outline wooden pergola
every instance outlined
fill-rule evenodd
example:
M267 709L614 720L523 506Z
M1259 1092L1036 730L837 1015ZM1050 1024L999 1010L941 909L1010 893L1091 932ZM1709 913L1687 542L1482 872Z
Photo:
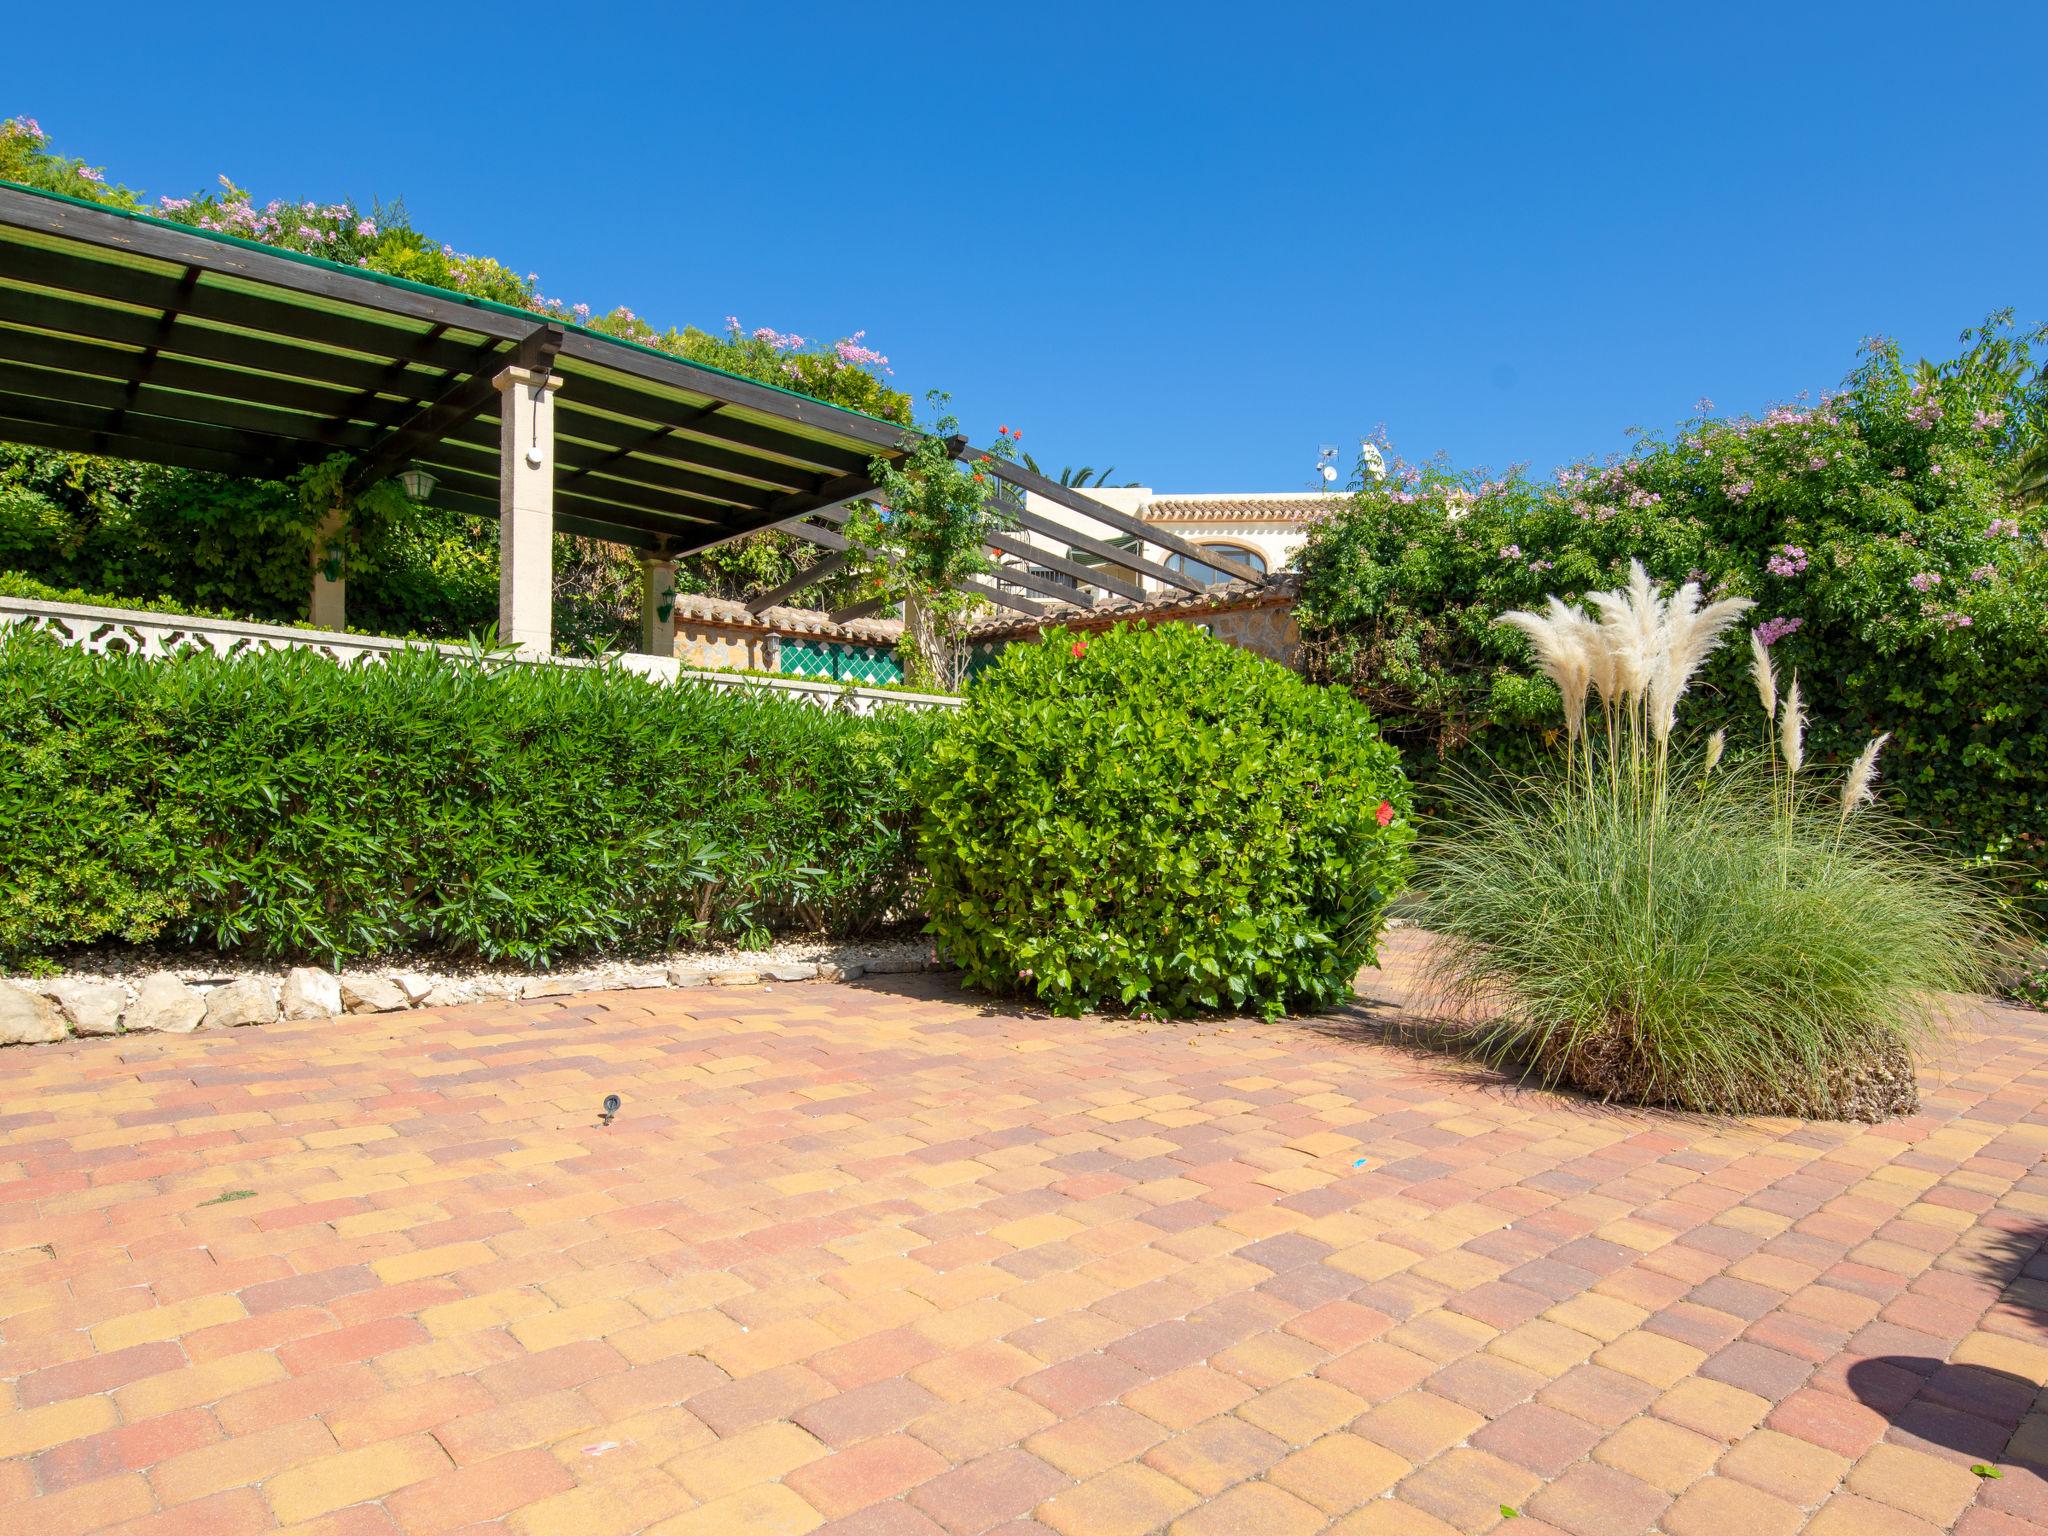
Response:
M648 648L661 648L655 601L680 557L764 529L779 528L824 548L822 560L781 595L829 574L849 553L838 531L850 503L873 491L872 460L902 458L918 436L906 428L530 312L165 221L0 182L0 441L254 477L281 477L339 451L353 456L352 488L412 469L434 477L433 503L501 522L501 635L535 655L551 649L551 534L558 529L636 548L646 574ZM1190 592L1201 582L1109 542L1126 535L1217 566L1217 555L998 458L987 467L1009 488L995 548L1075 580L1076 588L1008 567L1001 580L1085 608L1098 592L1140 597L1129 571ZM342 628L345 595L316 550L309 608L315 626ZM1025 508L1027 490L1101 526L1100 538ZM1047 605L984 583L969 584L991 603L1038 615ZM978 453L965 439L950 440L956 458ZM1077 551L1114 564L1106 570L1068 556ZM1031 532L1057 540L1056 551L1030 540Z

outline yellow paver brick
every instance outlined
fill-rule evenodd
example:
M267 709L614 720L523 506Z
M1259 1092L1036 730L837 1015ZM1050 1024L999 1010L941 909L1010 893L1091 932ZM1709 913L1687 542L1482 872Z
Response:
M777 1481L790 1471L830 1454L825 1444L794 1424L776 1420L679 1455L667 1463L665 1470L695 1497L708 1503L759 1484Z
M281 1472L264 1485L263 1492L280 1523L306 1521L347 1506L376 1499L449 1470L453 1464L441 1446L429 1435L417 1434L338 1454Z

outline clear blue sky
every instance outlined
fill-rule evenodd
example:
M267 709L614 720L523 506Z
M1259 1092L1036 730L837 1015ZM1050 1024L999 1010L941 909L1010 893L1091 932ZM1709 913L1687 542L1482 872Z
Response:
M945 387L977 440L1010 423L1043 464L1088 463L1174 491L1304 488L1319 445L1344 446L1383 421L1401 452L1499 467L1617 450L1628 424L1668 425L1705 394L1732 411L1831 386L1873 330L1934 353L1995 306L2048 320L2048 6L2032 3L1736 5L1091 4L999 7L741 4L460 6L39 6L7 22L0 114L31 113L72 152L153 193L186 193L226 171L261 197L400 197L429 233L540 273L547 294L715 329L725 316L831 338L864 327L911 390Z

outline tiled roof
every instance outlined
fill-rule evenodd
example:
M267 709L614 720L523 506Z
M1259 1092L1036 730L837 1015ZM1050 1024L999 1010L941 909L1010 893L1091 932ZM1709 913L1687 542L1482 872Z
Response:
M1342 506L1348 498L1321 492L1196 494L1156 496L1145 504L1139 514L1144 520L1158 522L1231 522L1264 521L1300 523Z
M677 596L673 611L677 622L692 621L786 635L807 635L864 644L894 645L901 635L901 619L868 617L836 623L826 613L816 610L771 605L759 614L752 613L744 602L695 594Z
M1045 627L1063 625L1073 628L1101 628L1118 621L1155 618L1184 618L1215 611L1278 606L1295 602L1299 592L1299 579L1293 573L1281 573L1263 583L1231 582L1209 587L1198 593L1174 592L1142 602L1112 596L1098 601L1092 609L1061 605L1042 618L1007 614L978 620L968 626L968 638L981 641L1035 633Z

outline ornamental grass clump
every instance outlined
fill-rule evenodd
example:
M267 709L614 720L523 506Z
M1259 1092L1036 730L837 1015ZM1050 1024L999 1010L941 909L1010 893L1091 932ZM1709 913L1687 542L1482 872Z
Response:
M1805 710L1796 676L1782 695L1767 645L1753 641L1752 676L1763 711L1763 753L1724 760L1727 739L1718 731L1696 752L1675 740L1678 708L1695 674L1749 603L1741 598L1707 603L1691 582L1668 597L1633 563L1627 588L1588 597L1597 618L1553 598L1546 613L1512 612L1497 621L1527 633L1540 669L1563 695L1566 726L1563 771L1504 784L1454 780L1452 829L1421 855L1424 920L1440 936L1430 971L1441 998L1482 1025L1477 1038L1489 1056L1609 1100L1710 1111L1874 1120L1915 1108L1914 1052L1937 1034L1943 994L1979 987L2002 933L1995 905L1906 829L1870 810L1884 736L1872 739L1833 789L1817 787L1803 757Z

